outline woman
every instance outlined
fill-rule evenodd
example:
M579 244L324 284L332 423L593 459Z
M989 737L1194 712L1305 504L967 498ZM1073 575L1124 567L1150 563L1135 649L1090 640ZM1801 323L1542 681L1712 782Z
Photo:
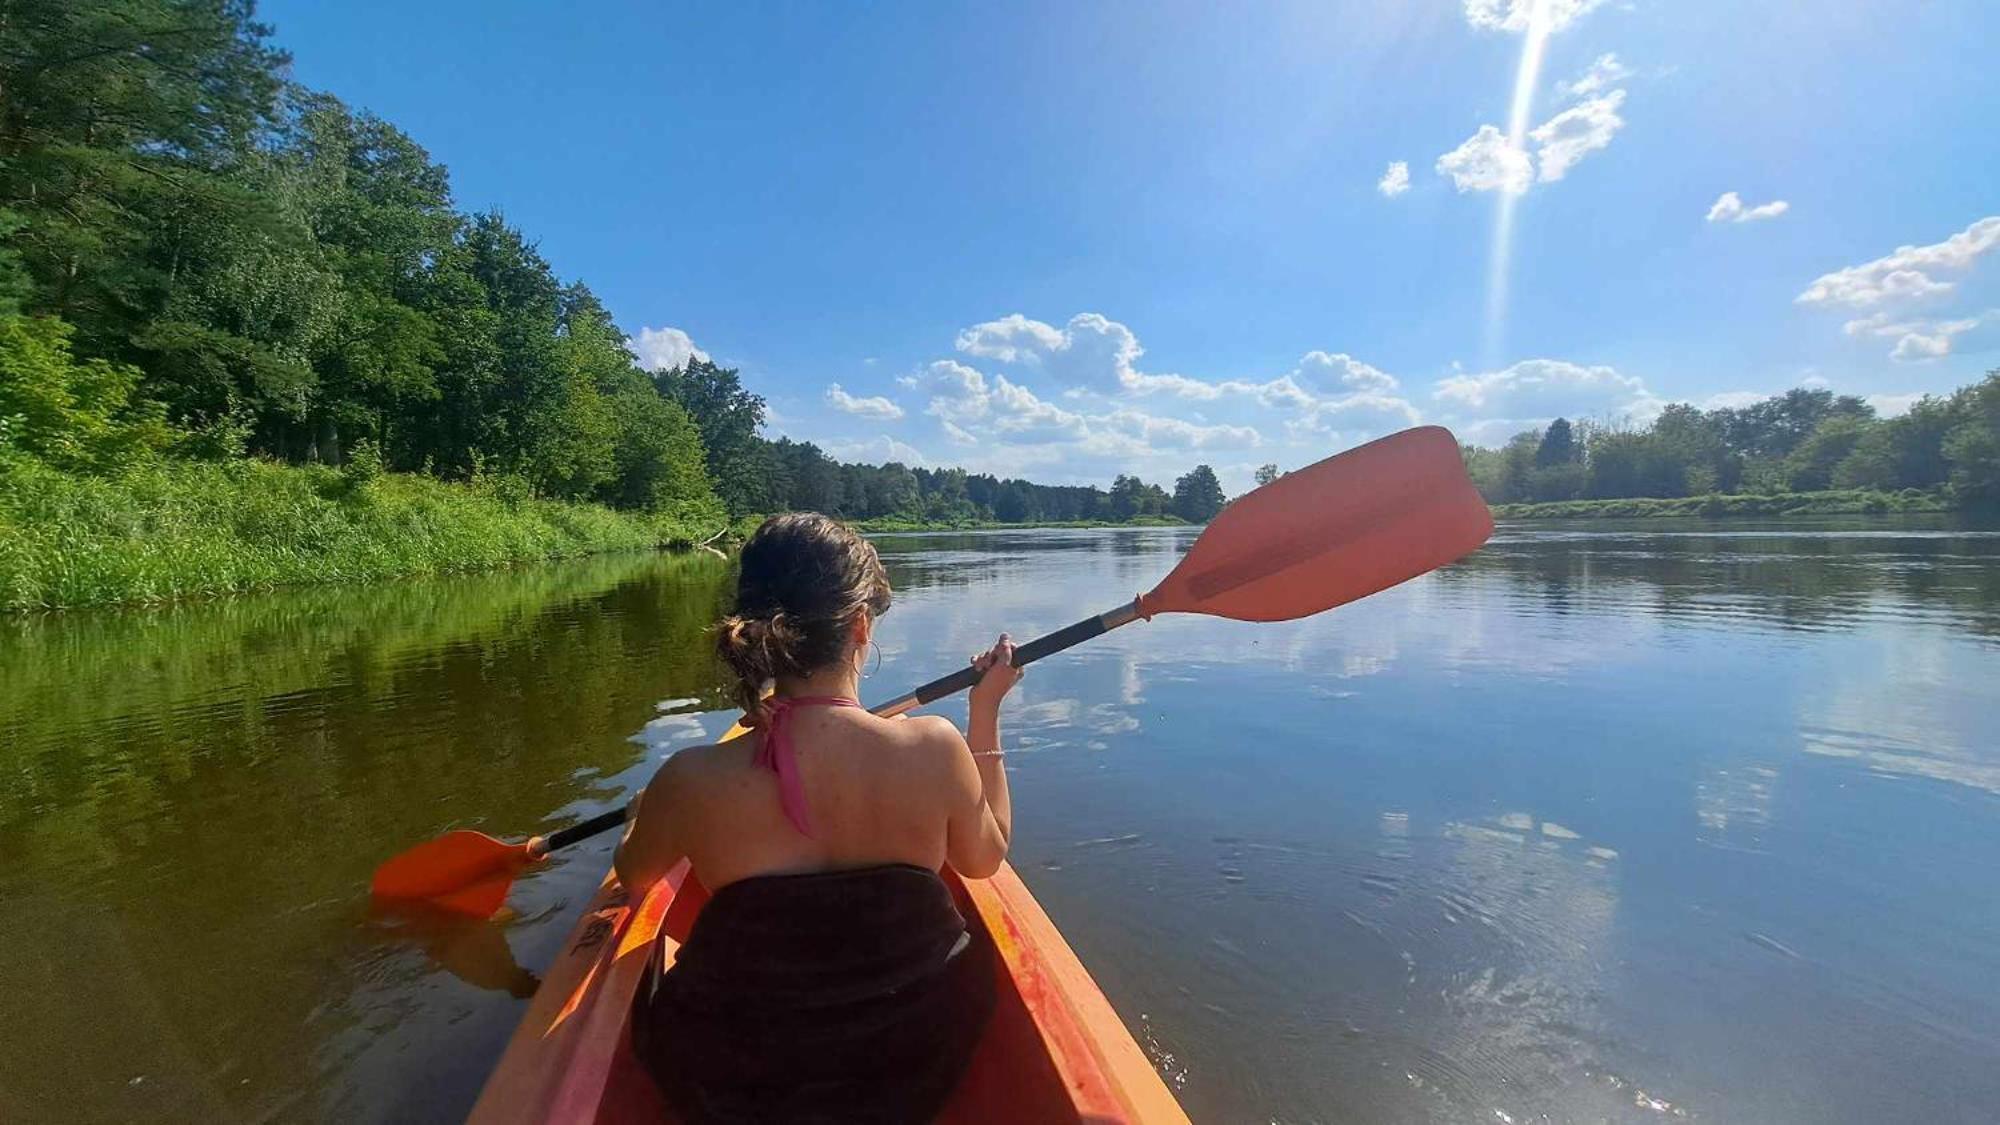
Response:
M641 992L634 1045L682 1116L694 1121L924 1120L941 1106L973 1046L990 1000L990 959L976 947L938 871L946 862L963 877L986 878L1008 852L1012 816L999 736L998 705L1020 678L1007 635L973 662L984 674L972 690L966 736L944 717L882 720L859 706L858 685L876 621L889 607L889 584L873 546L825 516L798 512L766 520L743 547L735 613L720 624L716 642L752 731L735 740L683 750L666 761L638 800L614 865L626 888L648 888L684 857L712 895L670 968Z

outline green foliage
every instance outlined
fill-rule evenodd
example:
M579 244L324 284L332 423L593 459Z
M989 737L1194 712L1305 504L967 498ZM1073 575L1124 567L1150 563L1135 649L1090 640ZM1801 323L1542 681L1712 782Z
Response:
M1936 505L2000 506L2000 370L1946 398L1925 397L1899 418L1880 420L1863 400L1818 389L1797 389L1739 409L1705 411L1683 404L1669 405L1645 431L1580 425L1565 437L1566 421L1517 435L1502 449L1462 448L1468 471L1485 498L1514 512L1556 513L1562 501L1699 498L1699 503L1680 507L1614 506L1637 514L1774 510L1770 497L1786 493L1828 493L1827 511L1930 510Z
M707 471L721 500L733 515L781 508L771 487L778 468L757 432L764 419L764 399L743 389L737 370L722 368L705 359L694 358L683 368L654 373L653 379L661 394L681 407L699 428L706 456Z
M1854 416L1829 416L1787 457L1788 484L1792 491L1810 491L1823 490L1832 486L1836 467L1849 458L1871 425L1870 421Z
M1274 463L1268 463L1258 467L1254 473L1255 484L1260 487L1273 482L1282 474L1278 466Z
M78 361L71 355L71 327L54 317L32 317L15 314L0 316L0 424L5 426L0 450L16 449L68 470L93 470L140 458L168 445L173 437L156 405L133 400L140 373L130 366L95 359Z
M1932 513L1952 510L1954 504L1940 493L1916 491L1832 490L1811 493L1745 494L1716 494L1669 499L1633 498L1494 505L1494 514L1501 519L1562 519L1749 516L1779 517L1890 513Z
M1183 519L1198 523L1207 522L1220 512L1227 500L1219 481L1211 467L1201 463L1176 481L1172 501L1172 512Z
M0 608L19 610L172 599L286 585L361 580L486 568L523 561L690 542L713 531L650 515L623 514L592 505L532 499L509 503L481 489L408 474L368 475L372 455L350 459L348 468L292 467L258 461L207 463L161 458L135 464L116 477L70 474L28 457L0 461Z

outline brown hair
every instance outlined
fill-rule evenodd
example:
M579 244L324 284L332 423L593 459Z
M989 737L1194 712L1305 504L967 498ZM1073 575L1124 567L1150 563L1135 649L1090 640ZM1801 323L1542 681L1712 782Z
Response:
M753 720L760 718L763 684L779 677L807 675L841 658L858 615L878 617L890 607L890 587L875 547L842 523L818 513L798 512L769 517L747 540L741 552L735 612L721 621L716 630L716 652L735 674L737 702Z

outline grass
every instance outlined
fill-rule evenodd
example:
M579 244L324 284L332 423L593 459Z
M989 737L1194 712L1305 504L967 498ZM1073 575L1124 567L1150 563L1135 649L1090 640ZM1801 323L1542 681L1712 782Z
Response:
M687 544L707 537L708 529L687 527L667 518L523 496L501 486L450 483L415 474L356 475L318 466L287 466L264 461L198 462L156 459L108 476L71 475L16 454L0 460L0 610L15 611L171 600L293 585L361 581L486 569L529 561Z
M1948 497L1939 493L1908 489L1900 491L1846 490L1760 495L1744 494L1717 494L1673 499L1645 498L1581 500L1493 505L1495 517L1507 520L1553 519L1752 516L1763 517L1810 516L1849 514L1926 513L1956 510Z

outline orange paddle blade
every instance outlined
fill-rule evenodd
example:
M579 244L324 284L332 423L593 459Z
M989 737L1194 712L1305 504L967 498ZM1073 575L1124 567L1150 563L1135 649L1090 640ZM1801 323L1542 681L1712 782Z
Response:
M1276 621L1304 617L1367 596L1461 558L1484 544L1494 527L1491 514L1466 473L1458 443L1448 429L1433 426L1410 429L1352 449L1282 477L1235 500L1214 519L1173 572L1139 602L1141 613L1192 612L1248 621Z
M517 873L536 859L529 843L509 844L472 830L456 830L404 852L378 867L371 882L371 895L381 899L426 902L451 912L480 917L491 916L502 904Z

